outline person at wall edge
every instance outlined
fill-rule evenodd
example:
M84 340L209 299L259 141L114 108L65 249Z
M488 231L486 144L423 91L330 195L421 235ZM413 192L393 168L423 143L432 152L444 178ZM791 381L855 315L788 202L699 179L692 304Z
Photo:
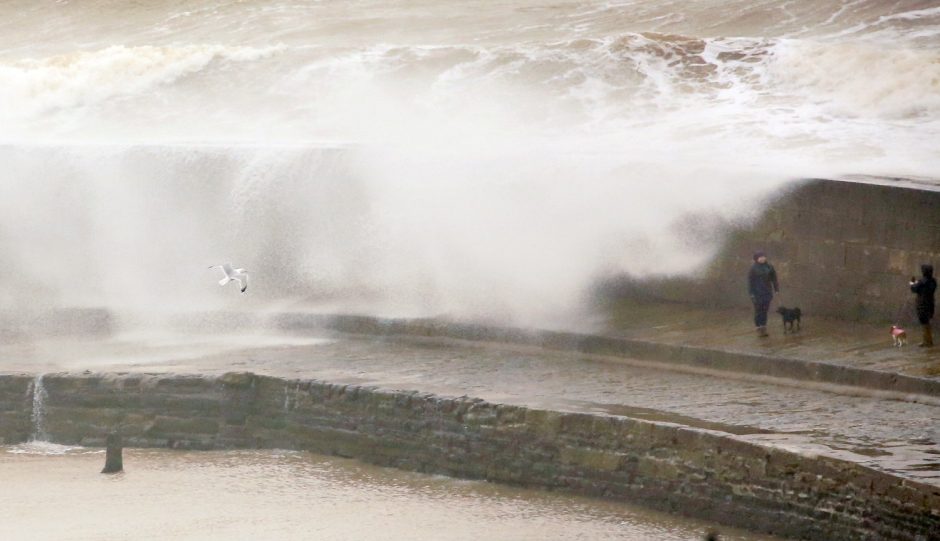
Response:
M912 279L910 283L911 291L917 295L916 300L916 313L923 330L923 342L918 346L925 347L933 347L933 341L932 332L930 321L933 317L935 312L935 294L937 287L937 282L933 275L933 266L928 264L921 265L922 278L919 280Z
M759 337L767 337L767 316L774 293L779 292L779 287L775 269L767 261L766 253L759 251L753 255L753 264L749 272L748 279L749 294L754 306L754 321Z

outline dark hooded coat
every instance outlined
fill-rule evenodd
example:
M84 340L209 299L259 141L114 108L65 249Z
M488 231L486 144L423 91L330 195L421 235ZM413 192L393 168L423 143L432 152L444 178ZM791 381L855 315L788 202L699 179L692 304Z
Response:
M779 287L776 272L772 265L768 263L759 263L755 261L749 272L748 279L748 290L751 297L756 301L771 301L775 292L779 291Z
M935 313L935 294L937 287L937 282L933 275L933 269L932 265L922 265L921 269L923 277L919 280L911 284L911 291L916 294L916 298L915 305L918 318L922 324L927 324L933 317Z

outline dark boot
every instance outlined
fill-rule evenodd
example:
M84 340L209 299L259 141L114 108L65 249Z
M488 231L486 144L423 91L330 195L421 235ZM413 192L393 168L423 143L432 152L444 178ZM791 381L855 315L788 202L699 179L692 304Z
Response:
M933 342L931 325L927 324L922 325L923 331L923 341L919 345L919 347L933 347L934 343Z

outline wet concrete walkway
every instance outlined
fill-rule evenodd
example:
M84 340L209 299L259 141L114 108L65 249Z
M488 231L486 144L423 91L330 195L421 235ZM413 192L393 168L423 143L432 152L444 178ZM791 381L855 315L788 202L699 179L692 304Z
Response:
M921 340L921 328L915 324L904 324L908 334L908 346L895 348L889 334L891 323L876 325L804 316L800 333L784 334L780 316L772 312L769 319L770 338L757 338L750 310L711 310L676 304L635 304L619 306L600 326L604 334L659 343L838 365L940 381L940 345L933 348L920 348L916 346ZM934 321L935 334L940 334L940 323Z
M75 371L207 373L246 371L282 377L373 385L385 388L420 391L453 396L467 395L496 402L567 411L591 412L632 417L722 431L733 437L803 452L838 457L940 487L940 406L865 396L857 396L708 375L673 372L639 361L542 350L532 347L486 344L435 338L369 338L336 334L302 338L270 336L263 341L251 337L233 338L226 351L218 350L224 339L214 345L178 343L174 346L116 341L45 349L31 353L0 350L0 371Z

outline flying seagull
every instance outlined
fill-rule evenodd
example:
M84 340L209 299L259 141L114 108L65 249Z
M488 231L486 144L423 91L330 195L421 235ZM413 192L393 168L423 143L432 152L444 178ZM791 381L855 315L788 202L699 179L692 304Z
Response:
M248 286L248 271L243 268L233 269L231 263L226 263L221 265L215 265L208 267L209 269L214 268L220 268L224 274L224 278L219 281L219 285L223 286L234 280L238 282L241 287L240 290L244 294Z

